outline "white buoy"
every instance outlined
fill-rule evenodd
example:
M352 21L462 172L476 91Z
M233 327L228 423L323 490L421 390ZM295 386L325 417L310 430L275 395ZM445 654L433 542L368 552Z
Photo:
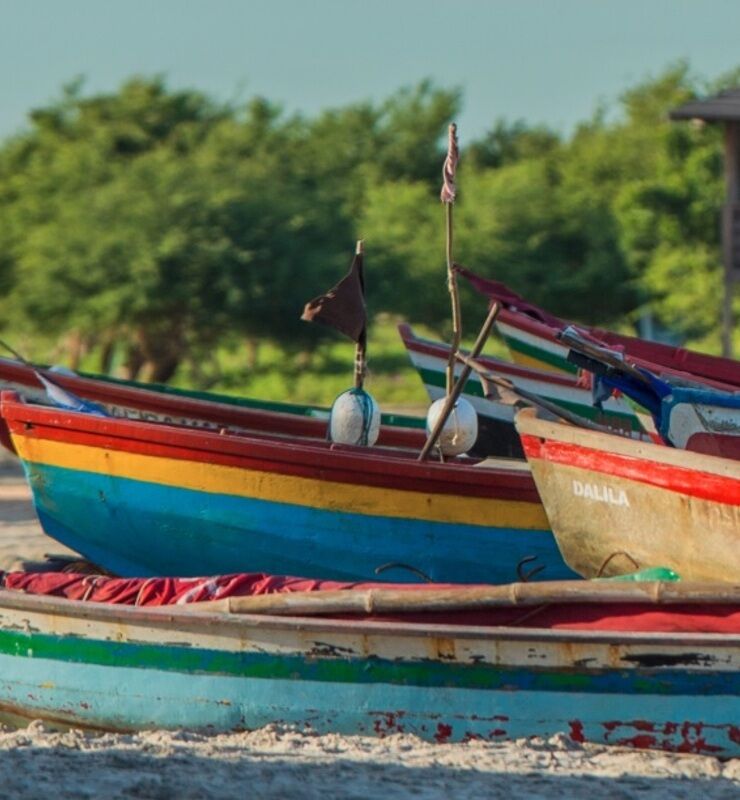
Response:
M354 388L339 395L333 403L329 421L329 437L330 441L342 444L369 446L374 445L378 438L380 427L380 409L374 398L363 389Z
M470 402L461 397L456 402L447 419L437 440L436 445L444 455L449 456L459 455L468 452L473 446L478 436L478 426L477 413ZM427 435L432 431L446 403L446 398L442 397L434 402L429 408L426 425Z

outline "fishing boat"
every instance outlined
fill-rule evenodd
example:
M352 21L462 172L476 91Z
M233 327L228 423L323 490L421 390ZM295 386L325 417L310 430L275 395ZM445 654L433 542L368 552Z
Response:
M488 356L480 356L475 360L482 368L503 378L516 387L602 426L636 438L649 438L634 409L623 399L611 397L598 407L593 404L592 391L570 374L561 374L511 363ZM472 372L461 395L472 404L478 415L479 427L478 448L495 455L524 458L521 443L513 423L517 407L506 399L487 392L479 374ZM417 370L432 401L445 395L445 373L449 359L450 347L445 344L416 336L409 325L401 324L397 328L413 365ZM463 367L461 362L456 368L455 374L459 375Z
M600 345L596 345L570 326L559 335L559 340L570 349L568 359L590 371L596 384L606 389L605 395L616 391L650 411L659 437L674 447L727 458L740 459L740 391L724 392L714 389L686 387L663 380L644 367L637 367L628 356Z
M557 334L575 323L559 318L525 300L502 283L480 277L467 268L456 266L457 273L464 278L480 293L501 307L496 323L497 329L506 342L512 357L518 363L546 370L576 374L579 367L567 360L567 348L557 339ZM578 324L577 328L602 344L618 349L632 358L633 362L653 370L662 377L684 383L702 384L696 388L714 388L731 392L740 386L740 363L732 359L719 357L616 333L602 329Z
M143 420L213 430L228 428L274 432L299 436L325 438L330 410L325 408L185 390L163 385L120 380L104 376L49 369L12 359L0 358L0 390L12 389L33 402L49 404L49 398L41 377L46 376L66 391L85 401L96 403L114 418ZM395 414L383 414L379 443L394 446L422 447L424 440L424 419L415 417ZM12 449L6 426L0 420L0 443Z
M570 425L539 419L533 409L524 409L515 420L532 473L560 549L567 563L582 576L615 575L647 567L664 566L674 570L687 580L737 581L740 577L740 462L581 429Z
M737 722L740 717L740 592L738 587L672 584L559 583L485 587L359 587L234 597L207 602L182 603L182 594L171 606L121 605L153 580L132 583L112 603L35 594L32 582L20 576L15 589L0 588L0 710L16 719L42 719L54 725L123 732L165 727L209 732L253 729L272 723L307 731L384 736L403 732L437 743L474 740L492 741L563 734L575 743L589 742L727 757L740 755ZM99 599L104 587L86 594Z
M418 460L418 451L383 447L358 447L285 436L217 432L104 417L29 404L12 393L3 392L0 408L27 476L38 516L46 533L97 564L119 575L189 575L254 569L351 580L373 578L376 569L390 563L407 565L436 581L473 582L508 582L516 577L519 562L536 559L543 579L575 577L558 552L526 462L460 457L447 462Z

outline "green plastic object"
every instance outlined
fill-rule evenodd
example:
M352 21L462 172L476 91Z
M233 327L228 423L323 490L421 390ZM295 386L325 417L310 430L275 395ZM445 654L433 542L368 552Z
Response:
M677 582L681 580L680 575L669 568L663 567L653 567L640 570L636 572L605 578L601 578L593 579L598 581L623 582L658 581Z

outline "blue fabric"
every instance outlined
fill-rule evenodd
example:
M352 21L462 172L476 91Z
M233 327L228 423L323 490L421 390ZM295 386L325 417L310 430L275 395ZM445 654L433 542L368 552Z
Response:
M63 388L45 376L40 371L35 371L35 375L41 382L52 405L67 410L93 414L99 416L109 416L106 410L98 404L91 401L84 400L76 395Z

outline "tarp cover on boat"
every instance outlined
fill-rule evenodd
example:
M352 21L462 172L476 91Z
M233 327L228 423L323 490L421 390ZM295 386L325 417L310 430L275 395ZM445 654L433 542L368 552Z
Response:
M373 582L352 583L250 573L197 578L124 578L61 572L30 573L24 572L0 572L0 587L33 594L66 598L70 600L142 606L178 605L241 596L251 596L285 592L358 591L373 589L387 589L412 591L455 588L453 584L392 584ZM510 626L533 628L635 632L740 633L740 607L736 604L673 604L661 606L643 602L573 603L550 602L537 606L506 606L482 609L462 609L458 611L398 613L366 617L375 620L402 620L406 622L483 626L487 627ZM351 615L336 615L345 619Z
M217 600L229 597L252 596L278 593L383 588L389 585L377 582L355 583L271 575L262 573L243 573L208 577L180 578L159 577L151 578L122 578L66 572L0 572L0 586L33 594L62 597L69 599L125 605L154 606L190 603ZM424 584L394 584L394 589L421 588Z

